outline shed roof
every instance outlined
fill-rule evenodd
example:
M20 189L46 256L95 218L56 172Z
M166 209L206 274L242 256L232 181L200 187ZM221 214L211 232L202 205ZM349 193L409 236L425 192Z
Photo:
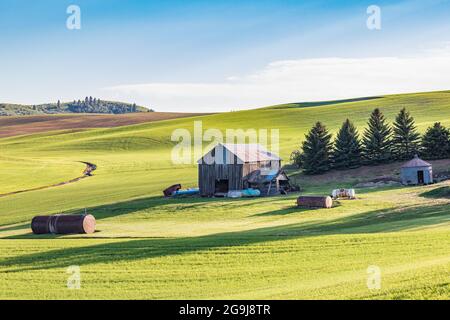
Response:
M403 165L402 168L407 168L424 167L428 167L432 166L431 164L419 158L417 154L413 159Z
M256 170L249 174L249 175L247 179L248 182L253 183L267 183L282 175L282 180L289 180L289 179L283 170L270 170L266 171L262 170Z

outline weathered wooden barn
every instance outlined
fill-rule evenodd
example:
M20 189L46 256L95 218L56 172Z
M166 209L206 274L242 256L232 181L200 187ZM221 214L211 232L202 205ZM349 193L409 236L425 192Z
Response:
M268 151L258 144L225 144L219 143L202 157L198 162L198 181L201 196L207 197L224 195L230 191L241 190L251 187L251 184L248 179L255 176L254 171L267 172L280 172L282 159L276 155ZM275 184L275 188L279 189L279 185ZM257 181L253 181L253 185L257 183ZM271 177L271 180L275 177Z
M429 184L433 183L433 173L431 164L421 159L416 155L415 158L403 165L401 169L401 176L402 184L407 185L414 185Z

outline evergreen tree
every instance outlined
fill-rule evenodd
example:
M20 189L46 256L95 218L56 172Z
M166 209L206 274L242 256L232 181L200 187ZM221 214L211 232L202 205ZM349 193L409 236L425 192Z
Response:
M362 149L364 158L367 163L372 164L386 163L391 160L392 154L391 129L387 123L384 116L377 107L372 113L368 123L368 127L364 132Z
M57 103L57 108L59 109L61 106L60 100L58 100Z
M422 156L426 159L442 159L450 157L450 131L439 123L435 123L432 127L428 128L422 139Z
M361 145L356 127L353 124L348 118L343 124L340 130L337 135L335 142L333 153L333 166L338 169L355 168L361 165Z
M290 159L293 164L299 168L303 167L302 166L302 155L300 151L298 150L296 150L292 152L290 156Z
M397 116L394 123L393 130L393 140L392 138L393 146L393 152L396 158L400 160L411 159L418 152L419 148L420 135L417 131L415 124L414 118L410 114L404 107Z
M331 135L326 128L321 122L317 122L315 125L306 136L306 140L302 143L302 152L300 161L304 170L305 174L318 174L330 170L331 164L331 160L330 158L332 151Z

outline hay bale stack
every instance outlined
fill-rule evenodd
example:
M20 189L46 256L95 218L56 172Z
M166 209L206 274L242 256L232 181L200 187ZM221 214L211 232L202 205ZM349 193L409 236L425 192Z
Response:
M327 196L299 196L297 200L297 205L302 207L321 208L331 208L333 204L333 201L331 197Z
M88 214L84 214L80 215L64 215L42 216L37 216L32 219L31 227L34 234L89 234L95 232L95 227L96 223L95 219L92 215Z

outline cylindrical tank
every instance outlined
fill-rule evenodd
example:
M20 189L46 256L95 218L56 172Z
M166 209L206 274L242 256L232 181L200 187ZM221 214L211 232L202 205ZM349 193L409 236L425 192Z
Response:
M297 206L308 207L327 208L331 208L333 204L332 198L328 196L299 196L297 200Z
M95 227L96 223L95 219L92 215L88 214L83 214L81 215L64 215L42 216L38 216L33 218L31 227L34 234L40 234L50 233L54 234L80 234L85 233L87 234L95 232Z
M34 234L46 234L50 233L49 224L51 217L52 216L37 216L32 219L31 226L32 230Z

